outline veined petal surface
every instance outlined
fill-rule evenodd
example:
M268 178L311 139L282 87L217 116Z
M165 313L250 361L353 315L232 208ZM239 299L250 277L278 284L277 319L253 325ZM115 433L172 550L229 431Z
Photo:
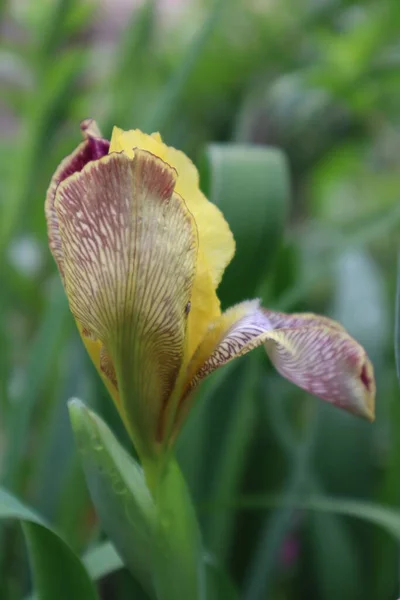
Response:
M186 388L182 405L186 402L185 398L200 381L215 369L263 344L271 360L279 373L300 387L317 396L358 415L373 420L374 416L375 384L373 368L363 348L338 323L327 318L311 314L294 314L290 315L260 308L259 303L254 301L241 303L227 311L213 324L189 365Z
M221 212L216 205L209 201L201 191L199 185L199 174L194 164L183 152L163 143L159 132L148 135L138 130L124 131L114 126L110 146L110 152L123 152L133 158L135 148L142 148L159 157L177 170L177 177L175 191L184 198L188 208L193 215L195 219L199 234L199 246L209 267L212 282L215 288L220 283L224 270L231 260L235 250L234 240L228 224L225 220Z
M176 173L169 165L146 151L136 150L133 160L122 154L113 153L87 165L82 171L73 175L58 186L55 203L63 252L65 286L71 309L78 323L102 344L103 372L113 380L113 368L120 398L122 415L126 420L140 452L149 454L151 441L160 437L160 418L176 382L184 358L188 308L191 295L197 256L197 234L193 218L181 197L174 192Z
M158 133L147 135L138 130L123 131L115 126L112 136L110 146L110 152L123 152L132 158L136 148L142 148L159 157L177 170L177 177L175 191L183 197L188 208L194 217L198 231L199 245L196 274L191 301L191 308L188 319L188 357L192 355L207 331L209 323L220 315L220 304L216 293L216 289L222 277L224 271L234 255L235 247L233 236L228 225L221 212L213 203L209 202L200 189L198 171L190 159L182 152L163 143L161 137Z
M94 334L85 328L76 320L77 327L84 345L99 375L115 404L120 412L124 422L126 422L125 413L120 401L120 396L118 390L118 383L116 380L115 376L110 376L110 372L116 370L111 360L103 343L93 335Z
M100 158L108 154L109 146L109 142L101 137L96 124L93 120L89 119L81 123L81 129L85 139L74 151L62 161L52 177L46 196L45 203L45 213L48 227L49 243L50 248L58 267L62 278L63 278L63 259L62 248L59 230L57 213L55 207L55 198L58 185L72 174L81 171L84 166L89 162Z

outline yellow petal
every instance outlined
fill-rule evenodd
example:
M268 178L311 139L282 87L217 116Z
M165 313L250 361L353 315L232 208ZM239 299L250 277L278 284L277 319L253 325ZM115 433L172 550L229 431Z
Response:
M65 286L71 309L76 319L100 344L90 350L104 375L112 382L115 369L120 401L119 410L126 421L141 456L155 452L155 445L162 435L160 428L185 355L187 308L191 297L197 254L197 236L194 222L182 199L174 193L175 173L167 164L145 151L137 150L133 159L114 153L87 165L82 171L71 176L58 187L55 202L63 251Z
M104 355L108 356L105 346L88 330L83 327L77 320L76 322L79 333L87 351L90 357L110 395L121 412L122 410L117 382L110 375L108 370L104 369Z
M192 294L190 302L190 310L188 315L187 346L186 354L188 363L196 349L205 335L211 322L219 317L221 313L220 308L220 302L218 298L204 257L199 256L197 260L196 269L196 275L194 281Z
M197 169L190 159L182 152L172 147L163 146L166 148L165 159L167 163L172 165L178 172L176 191L184 198L188 207L195 219L199 234L199 245L209 266L212 281L216 289L220 282L225 269L233 257L235 250L233 235L221 212L216 205L209 201L201 191L199 187L199 177Z
M199 177L196 167L184 153L163 143L161 137L158 133L147 135L138 130L124 131L115 127L112 136L110 146L110 152L122 152L132 157L134 153L134 148L142 148L156 155L177 170L176 192L183 197L188 208L194 217L198 232L199 251L188 326L188 356L192 355L205 334L209 323L219 316L220 312L219 303L216 293L216 289L222 277L223 273L233 256L235 248L232 234L220 210L204 196L199 187Z
M226 311L210 325L207 333L192 359L187 370L186 380L187 386L193 387L194 381L199 372L207 362L226 335L234 325L247 315L252 313L259 308L259 300L252 300L241 303L232 307Z
M114 127L111 138L109 152L122 152L133 159L135 147L148 151L165 161L163 149L164 145L162 143L159 134L155 135L148 135L138 130L125 131L117 127Z
M311 314L297 314L289 315L260 308L257 300L240 304L227 311L210 327L209 331L193 358L187 372L186 384L177 419L176 430L187 413L189 394L202 379L219 367L263 344L273 364L282 375L300 387L317 396L358 415L373 420L374 416L375 386L373 368L363 348L338 323L327 318Z

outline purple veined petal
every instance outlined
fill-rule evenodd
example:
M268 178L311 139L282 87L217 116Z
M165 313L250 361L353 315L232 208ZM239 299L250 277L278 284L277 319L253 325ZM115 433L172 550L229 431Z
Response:
M119 408L129 426L139 452L147 455L154 444L162 441L164 416L184 359L187 322L187 306L190 301L197 259L197 231L195 223L182 198L174 192L176 172L162 160L143 150L135 149L134 159L119 153L112 153L88 165L58 185L55 203L63 252L64 284L71 310L77 322L106 349L97 356L97 367L113 384L118 391L121 403Z
M363 348L338 323L327 318L311 314L297 314L289 315L260 308L259 302L245 302L229 310L214 324L198 349L189 368L185 397L205 377L217 368L263 344L273 364L280 374L303 389L337 406L370 420L374 419L375 384L373 368Z
M63 279L63 258L57 214L55 208L55 197L58 185L73 174L82 170L85 165L92 161L99 159L108 154L109 146L109 142L102 138L96 123L93 119L87 119L81 123L82 133L85 139L75 150L75 151L64 159L60 164L52 178L46 195L45 204L45 211L47 223L50 249L56 262Z

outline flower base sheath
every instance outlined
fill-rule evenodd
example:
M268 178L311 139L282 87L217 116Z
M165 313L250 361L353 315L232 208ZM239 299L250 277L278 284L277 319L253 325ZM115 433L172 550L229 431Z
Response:
M218 208L207 200L200 190L197 169L183 153L164 144L159 134L147 135L139 131L123 131L114 127L111 143L102 138L95 123L89 120L82 124L84 142L62 162L53 177L46 198L46 213L51 251L57 263L70 306L84 343L122 418L142 458L153 458L175 438L190 408L193 390L203 378L220 366L262 344L276 368L282 375L300 387L340 407L373 421L374 415L375 384L372 366L362 347L337 323L327 318L310 314L284 314L262 308L257 300L245 301L221 314L216 289L235 249L232 233Z

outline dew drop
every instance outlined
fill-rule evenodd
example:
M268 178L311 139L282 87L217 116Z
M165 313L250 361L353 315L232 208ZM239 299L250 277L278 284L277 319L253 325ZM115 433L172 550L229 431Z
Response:
M114 492L119 495L123 495L127 492L126 487L122 479L120 478L113 480L112 487Z
M92 448L97 452L99 452L103 450L104 449L103 445L98 437L93 437L92 440Z

